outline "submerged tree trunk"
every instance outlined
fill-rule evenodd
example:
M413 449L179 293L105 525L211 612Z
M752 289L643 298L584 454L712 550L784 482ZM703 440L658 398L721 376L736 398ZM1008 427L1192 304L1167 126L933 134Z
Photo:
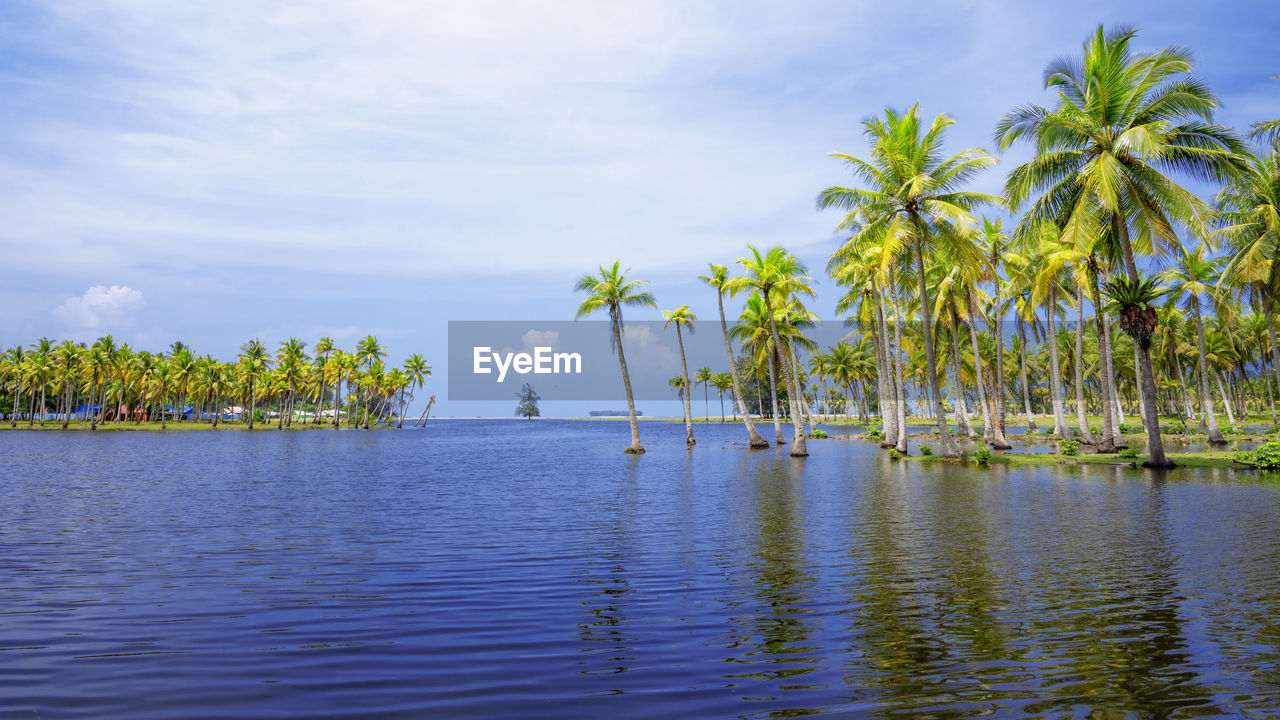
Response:
M680 323L676 322L677 337L680 352L684 385L683 399L686 430L686 445L689 446L696 444L692 429L690 396L692 388L688 374L686 358L683 344Z
M897 418L892 387L893 379L890 339L888 335L883 305L878 286L872 279L873 300L876 314L875 318L877 342L877 387L879 395L879 406L884 432L880 445L882 449L892 447L896 444L898 431Z
M995 429L992 417L992 409L985 392L985 384L983 376L983 369L976 328L977 322L977 310L971 292L966 292L966 298L968 302L969 321L968 325L974 362L976 396L980 407L984 425L983 440L987 445L993 445L993 441Z
M621 370L628 408L631 437L631 445L623 451L630 454L643 454L645 450L640 442L637 416L635 409L632 389L624 353L621 322L619 308L615 305L610 305L610 312L615 342Z
M1006 414L1006 403L1004 361L1003 354L1003 317L1004 311L997 302L996 308L997 312L992 324L995 341L995 386L991 393L992 400L993 434L991 446L996 449L1012 449L1005 432Z
M793 434L792 447L789 454L793 457L804 457L808 455L805 438L802 426L803 419L800 414L800 403L804 401L801 396L798 380L792 372L788 358L781 351L781 339L776 326L776 322L771 305L771 294L767 289L764 293L765 310L769 317L771 333L774 341L775 353L782 358L782 368L788 389L789 403L792 416Z
M906 421L906 402L907 404L905 377L902 361L902 318L900 310L900 299L895 292L893 299L895 323L892 358L892 363L895 375L895 380L892 384L894 396L893 401L897 423L898 432L896 449L903 454L908 453L908 427Z

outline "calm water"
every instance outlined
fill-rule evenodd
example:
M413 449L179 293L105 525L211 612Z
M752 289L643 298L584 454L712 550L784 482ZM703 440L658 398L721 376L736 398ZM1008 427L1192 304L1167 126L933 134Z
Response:
M727 446L742 434L736 426L698 426L702 444L686 454L682 426L645 422L647 456L627 457L625 422L440 421L423 432L0 434L0 717L13 718L590 718L782 717L827 712L856 717L1274 717L1280 707L1280 484L1237 471L1182 470L1164 477L1121 467L974 468L889 462L869 442L812 440L807 461Z

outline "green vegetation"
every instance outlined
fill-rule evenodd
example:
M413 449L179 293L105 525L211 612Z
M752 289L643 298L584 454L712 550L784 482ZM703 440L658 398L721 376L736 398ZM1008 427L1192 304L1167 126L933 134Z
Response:
M26 349L19 345L0 355L0 388L7 390L9 428L37 426L64 429L125 429L216 428L226 423L252 430L259 423L274 419L276 429L339 426L345 418L366 429L395 420L401 428L405 409L432 371L421 355L411 355L402 368L385 368L386 348L371 334L360 341L353 352L343 352L327 337L316 342L314 358L308 355L305 342L293 337L281 342L273 355L258 338L245 343L235 361L225 362L208 355L200 356L182 342L174 342L166 352L137 351L107 335L90 344L41 338Z
M535 417L540 417L540 410L538 404L541 399L531 384L525 383L516 394L517 402L515 413L516 417L523 417L530 420Z

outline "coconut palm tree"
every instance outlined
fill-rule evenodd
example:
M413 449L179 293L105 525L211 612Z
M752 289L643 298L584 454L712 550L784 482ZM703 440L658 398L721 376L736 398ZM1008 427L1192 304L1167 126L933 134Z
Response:
M623 322L622 311L624 307L648 307L657 309L652 293L640 290L647 283L642 280L626 281L625 272L620 266L619 260L608 269L600 265L598 274L584 274L575 284L575 290L589 294L575 312L575 320L589 315L598 310L607 309L610 318L611 332L611 345L619 360L628 407L631 435L631 445L623 451L632 454L641 454L646 452L640 442L638 425L630 379L626 363L623 345Z
M687 327L689 332L693 334L696 317L689 309L689 305L683 305L673 311L663 311L664 325L664 330L674 323L676 331L681 360L683 385L682 390L684 409L684 418L686 426L686 445L691 446L696 444L692 429L690 397L690 393L685 391L692 388L688 372L686 359L681 332L681 326Z
M1091 241L1104 230L1114 235L1126 274L1127 290L1112 284L1112 297L1145 298L1132 236L1154 243L1154 250L1171 251L1180 247L1177 224L1203 236L1208 206L1192 193L1177 185L1165 171L1226 181L1243 169L1242 144L1228 129L1211 123L1218 101L1205 84L1188 74L1193 66L1188 50L1169 47L1149 54L1136 54L1129 48L1137 30L1123 26L1108 32L1102 26L1085 42L1081 59L1058 59L1045 68L1045 88L1057 91L1058 105L1053 109L1032 105L1013 110L997 126L995 138L1003 150L1023 138L1035 142L1037 156L1011 171L1004 190L1015 207L1038 195L1027 216L1056 222L1068 243ZM1169 466L1160 435L1148 333L1137 337L1141 387L1151 466ZM1133 307L1120 304L1120 312L1134 322L1127 326L1144 332L1147 302Z
M724 295L727 291L733 297L736 293L736 284L731 281L726 266L710 263L708 275L697 277L709 286L717 290L717 300L727 358L731 369L729 374L732 380L732 398L742 416L743 422L748 434L749 448L766 448L770 445L760 436L753 423L747 408L740 381L734 370L734 356L723 304Z
M431 366L421 355L414 353L405 361L404 370L410 382L409 394L411 399L416 389L424 386L426 378L431 376ZM402 427L403 419L402 417L397 427ZM415 422L415 427L420 423ZM420 416L419 422L423 421Z
M780 298L779 304L785 309L788 299L795 295L815 296L805 266L795 257L779 246L771 248L763 254L753 246L747 245L752 255L738 260L746 272L746 277L736 278L733 282L740 287L757 289L763 297L765 313L768 318L775 349L781 357L781 364L788 391L793 429L792 447L789 454L793 457L807 457L801 405L803 398L799 381L792 371L790 353L784 352L781 337L778 332L772 301Z
M254 425L256 408L256 396L257 384L268 371L270 364L268 351L261 341L256 338L242 345L238 358L240 362L238 369L241 376L247 385L249 405L248 422L248 429L252 430Z
M712 383L717 388L720 401L722 417L721 421L722 425L726 421L724 407L724 392L733 390L735 381L735 374L728 372L722 372L714 375Z
M955 120L940 114L926 130L922 128L917 105L902 114L886 108L883 119L875 118L864 121L865 133L872 142L871 162L841 152L831 155L846 162L869 189L835 186L819 193L819 208L839 208L848 212L837 229L859 228L850 243L861 243L864 235L868 243L882 247L886 258L896 258L900 253L911 252L914 256L928 378L944 457L958 457L961 452L947 429L937 369L937 360L932 333L932 300L926 282L925 262L926 248L931 256L946 245L963 251L961 239L971 237L976 220L970 212L983 205L1002 206L1002 200L994 196L960 190L971 178L997 161L984 150L972 149L944 158L942 148L945 131Z
M694 377L695 385L701 383L704 387L704 421L709 423L709 385L713 377L711 369L707 367L703 367L698 369Z
M1197 356L1200 380L1200 390L1201 410L1211 443L1225 443L1225 439L1219 429L1209 389L1206 356L1205 337L1201 298L1212 294L1213 286L1217 279L1216 262L1207 258L1205 245L1200 245L1194 249L1183 253L1176 267L1164 275L1171 284L1171 292L1174 298L1183 298L1195 321L1197 336Z

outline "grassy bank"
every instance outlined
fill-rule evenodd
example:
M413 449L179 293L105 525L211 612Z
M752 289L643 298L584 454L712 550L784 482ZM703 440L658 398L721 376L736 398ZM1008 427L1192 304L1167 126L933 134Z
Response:
M1005 453L992 455L988 462L992 464L1019 465L1118 465L1138 467L1150 457L1142 453L1132 458L1125 458L1115 454L1094 454L1066 455L1058 453ZM1206 452L1185 453L1169 452L1165 455L1180 467L1252 469L1253 465L1236 461L1233 451L1210 451ZM955 462L936 455L906 455L900 459L921 462ZM975 462L971 457L968 462Z

